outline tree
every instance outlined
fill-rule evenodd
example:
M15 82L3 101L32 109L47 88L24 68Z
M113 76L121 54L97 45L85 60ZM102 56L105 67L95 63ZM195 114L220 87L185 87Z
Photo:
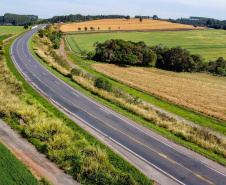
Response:
M81 31L81 28L79 26L78 31Z
M153 20L158 20L158 16L157 15L153 15Z
M130 16L128 15L124 18L127 19L127 22L130 18Z
M139 20L140 20L141 23L143 20L143 18L141 16Z
M108 28L110 32L111 28L111 27Z
M100 27L98 27L98 32L100 29Z
M120 30L120 27L118 27L118 30Z
M84 29L86 32L88 28L86 27Z
M90 30L93 31L95 29L92 27L90 27Z
M26 25L25 24L24 29L28 29L28 25Z

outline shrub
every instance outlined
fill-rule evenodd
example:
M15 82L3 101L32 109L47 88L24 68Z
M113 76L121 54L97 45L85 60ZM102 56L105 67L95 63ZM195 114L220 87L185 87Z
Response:
M81 76L82 72L82 70L81 69L73 68L71 71L71 75L80 76Z
M110 92L112 87L112 84L106 79L102 77L100 77L96 79L94 83L94 86L98 88L103 89Z

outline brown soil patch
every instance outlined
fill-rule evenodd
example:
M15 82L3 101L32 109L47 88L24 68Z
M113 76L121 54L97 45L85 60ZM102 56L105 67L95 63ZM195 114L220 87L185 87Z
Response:
M205 114L224 120L226 120L226 77L217 77L205 74L178 73L155 69L145 68L139 68L133 67L129 68L119 67L114 65L104 64L93 64L92 66L97 70L118 80L135 87L143 90L147 92L163 98L168 100L176 104L182 105Z
M166 22L167 21L162 21L147 19L143 19L143 22L140 22L139 19L131 19L127 21L126 19L100 19L102 20L97 20L84 22L68 24L64 24L59 28L64 32L73 32L78 31L78 28L81 28L83 32L84 31L84 27L87 27L89 31L91 26L92 27L97 31L99 26L100 30L101 31L106 30L110 30L109 29L110 26L111 30L128 30L126 31L134 30L138 31L139 30L144 30L149 31L154 30L158 31L165 30L171 31L169 30L189 30L206 29L203 27L195 27L190 25L186 25L174 23Z

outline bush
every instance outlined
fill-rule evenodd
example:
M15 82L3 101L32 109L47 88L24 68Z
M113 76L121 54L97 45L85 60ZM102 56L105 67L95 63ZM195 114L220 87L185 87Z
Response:
M53 185L44 177L43 176L40 180L40 185Z
M112 87L112 84L106 79L102 77L100 77L96 79L94 83L94 86L98 88L103 89L110 92Z
M81 76L82 72L82 70L80 69L73 68L71 71L71 75L80 76Z

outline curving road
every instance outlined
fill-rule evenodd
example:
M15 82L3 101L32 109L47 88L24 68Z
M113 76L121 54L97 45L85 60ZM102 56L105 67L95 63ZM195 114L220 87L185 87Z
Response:
M109 111L103 106L101 106L74 89L73 89L59 79L51 73L34 58L29 51L28 42L32 35L44 26L40 26L26 33L15 40L11 47L11 56L15 65L24 76L50 98L79 118L104 134L116 142L125 147L136 155L137 155L148 163L179 183L184 184L200 185L203 184L217 184L221 185L226 184L226 175L177 150L139 129L115 114L113 111Z

